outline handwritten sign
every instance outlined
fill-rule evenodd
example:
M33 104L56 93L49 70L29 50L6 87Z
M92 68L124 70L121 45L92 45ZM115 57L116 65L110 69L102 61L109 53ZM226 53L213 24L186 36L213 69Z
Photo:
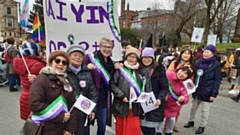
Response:
M115 60L121 60L122 56L121 39L119 25L117 7L117 3L112 0L105 2L85 2L87 3L81 2L74 2L63 0L44 0L44 16L45 20L46 42L46 49L47 55L55 50L66 50L67 47L73 43L84 47L87 53L91 53L99 48L99 42L103 36L111 39L114 46L113 51L112 58Z
M89 99L82 95L80 95L74 105L74 107L75 107L88 115L90 114L96 105L97 104L93 102Z
M149 96L147 100L143 103L141 103L141 106L144 112L145 113L149 112L158 108L158 106L155 106L156 102L156 100L155 96L153 92L152 92L148 94L150 95Z

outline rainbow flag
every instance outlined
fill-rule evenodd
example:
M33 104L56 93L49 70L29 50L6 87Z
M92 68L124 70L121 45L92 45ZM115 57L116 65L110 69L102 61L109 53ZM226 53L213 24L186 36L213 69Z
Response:
M37 43L38 43L43 46L45 46L45 39L42 27L40 22L38 13L36 13L33 23L33 31L32 36L31 36L33 40Z

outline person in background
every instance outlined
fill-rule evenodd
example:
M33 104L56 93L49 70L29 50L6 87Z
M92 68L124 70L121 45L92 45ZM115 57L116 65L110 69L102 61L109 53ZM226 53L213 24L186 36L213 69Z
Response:
M159 107L158 108L149 112L142 114L141 119L141 129L144 135L155 135L156 133L156 128L160 127L162 124L164 117L165 98L168 92L168 84L165 72L165 69L162 64L158 64L155 60L154 51L153 49L149 47L145 47L142 53L142 54L140 62L140 72L143 78L145 79L146 83L144 87L144 92L153 92L156 99L156 103L154 104Z
M7 47L5 51L6 54L7 52L10 59L10 62L8 62L7 67L7 73L8 77L9 87L10 92L15 92L19 90L16 88L15 87L17 81L16 78L17 80L17 75L14 70L13 67L13 60L16 56L17 58L17 51L15 47L14 48L15 39L12 37L10 37L6 39L6 47Z
M234 56L235 52L232 52L230 56L229 57L228 61L229 65L233 64L234 60ZM232 90L234 87L234 86L232 83L231 86L228 90ZM231 79L232 78L228 77L228 82L231 83ZM229 70L228 75L230 73L231 67L232 66L229 66ZM236 51L239 50L240 50L240 48L237 48Z
M79 45L72 45L68 47L67 52L69 56L70 62L70 64L66 72L68 80L70 81L76 96L77 97L79 97L79 95L82 95L86 97L92 101L96 103L97 103L97 92L95 87L93 81L91 74L86 65L83 61L85 53L85 51L83 47ZM77 127L75 133L75 135L90 135L89 127L88 125L84 131L84 125L86 121L90 121L87 123L91 123L95 118L96 112L96 106L95 109L93 111L89 116L87 115L83 112L78 110ZM89 119L87 118L88 116L89 118Z
M140 84L139 88L141 88L141 80L140 75L138 70L139 66L139 62L140 52L135 48L131 47L131 48L126 49L126 53L125 58L124 65L123 69L116 70L111 80L110 85L111 92L112 92L114 96L113 105L112 104L113 110L113 114L116 120L116 125L115 134L118 135L141 135L140 123L139 112L139 104L137 103L133 103L131 100L130 91L135 91L133 87L129 82L132 78L125 78L124 73L135 78L135 83Z
M69 58L67 54L63 51L54 51L49 55L48 62L48 66L43 68L40 72L40 76L39 74L32 83L30 89L29 102L30 108L33 113L34 121L40 123L44 123L44 126L42 127L42 131L41 135L73 135L76 130L77 120L77 109L73 108L71 112L68 112L73 106L76 100L73 89L70 84L66 77L67 75L65 72L68 66L69 62ZM57 110L52 106L57 106L63 106ZM37 115L42 113L44 117Z
M197 109L201 104L201 122L199 127L196 131L195 134L201 134L203 133L207 123L210 110L212 104L218 94L219 87L221 83L221 69L220 62L217 61L215 56L214 55L216 52L216 47L213 45L208 45L204 50L203 54L203 58L197 61L196 64L196 68L197 70L194 77L196 85L196 91L193 95L192 105L191 106L189 122L183 126L185 127L183 128L189 128L194 126L194 122Z
M230 65L227 60L227 56L223 55L221 58L221 70L222 78L227 76L226 69L228 69Z
M196 61L202 58L203 50L200 46L199 48L198 46L196 54L194 55L193 60Z
M31 83L28 78L28 77L33 76L35 77L40 74L39 73L42 68L46 66L46 62L41 58L39 56L40 48L38 44L32 43L27 43L20 47L19 52L19 57L16 57L13 62L13 66L14 70L20 77L22 86L23 86L23 90L21 91L20 100L20 113L21 119L26 120L28 119L28 115L29 116L31 111L29 107L29 92L31 84ZM25 65L23 59L26 61L27 67ZM29 75L28 71L29 69L30 73Z
M231 79L231 84L234 85L234 88L227 93L231 94L235 94L234 95L239 93L239 87L238 89L239 84L240 74L240 50L236 50L238 51L235 51L234 60L233 64L230 64L230 67L234 69L237 69L237 74L235 79Z

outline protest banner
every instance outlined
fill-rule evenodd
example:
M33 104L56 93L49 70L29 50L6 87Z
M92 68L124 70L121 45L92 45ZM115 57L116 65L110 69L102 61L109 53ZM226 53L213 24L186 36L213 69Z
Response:
M115 60L122 60L122 54L121 39L119 25L117 7L117 3L112 0L108 2L74 2L63 0L44 0L44 13L45 23L46 45L46 49L47 55L55 50L66 50L66 48L72 44L80 45L84 47L87 53L91 53L99 49L99 42L103 36L111 39L114 46L113 51L112 58Z
M69 112L71 112L73 108L74 107L75 107L83 112L88 115L90 114L96 105L97 104L93 102L89 99L82 95L80 95L76 101L73 106L70 110Z
M144 112L145 113L149 112L158 108L159 106L154 105L156 104L156 100L155 96L153 92L150 92L148 96L148 99L143 103L141 103L141 106Z

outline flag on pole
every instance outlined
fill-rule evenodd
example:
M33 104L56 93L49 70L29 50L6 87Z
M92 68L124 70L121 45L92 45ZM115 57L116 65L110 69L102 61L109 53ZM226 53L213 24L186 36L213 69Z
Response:
M41 44L39 45L45 46L45 39L42 27L40 22L38 13L36 13L33 23L33 29L32 38L35 42Z
M28 23L29 11L29 0L25 0L24 5L23 4L22 10L20 14L20 26L23 27L27 27Z

